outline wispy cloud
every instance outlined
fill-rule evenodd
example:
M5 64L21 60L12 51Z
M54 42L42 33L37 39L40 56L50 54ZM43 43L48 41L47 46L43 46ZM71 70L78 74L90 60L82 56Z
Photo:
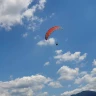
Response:
M10 75L10 80L14 79L13 78L13 75Z
M94 59L92 63L95 67L96 65L96 59Z
M56 13L53 13L48 17L52 18L55 14Z
M44 66L48 66L50 63L51 62L45 62Z
M44 93L39 93L38 96L48 96L48 92L42 92Z
M36 40L36 39L40 39L40 37L41 36L37 35L33 38Z
M22 34L22 37L26 38L28 35L27 31L26 33Z

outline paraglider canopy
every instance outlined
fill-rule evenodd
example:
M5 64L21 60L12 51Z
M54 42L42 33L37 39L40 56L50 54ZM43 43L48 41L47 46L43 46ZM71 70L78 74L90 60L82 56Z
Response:
M63 29L59 26L55 26L53 27L52 27L47 31L45 35L45 36L46 41L51 34L52 33L56 30L61 29Z
M54 26L52 27L46 32L45 36L45 40L47 40L51 34L52 33L56 30L61 29L63 28L59 26ZM58 42L56 42L56 45L58 45Z

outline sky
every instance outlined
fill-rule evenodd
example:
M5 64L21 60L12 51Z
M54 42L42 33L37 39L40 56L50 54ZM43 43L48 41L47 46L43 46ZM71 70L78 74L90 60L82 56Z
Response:
M0 0L0 96L70 96L86 90L96 91L96 52L95 54L96 48L96 10L96 0ZM54 26L59 26L63 28L63 30L57 30L53 32L50 36L48 40L45 40L45 34L49 28ZM58 46L55 45L56 42L58 42Z

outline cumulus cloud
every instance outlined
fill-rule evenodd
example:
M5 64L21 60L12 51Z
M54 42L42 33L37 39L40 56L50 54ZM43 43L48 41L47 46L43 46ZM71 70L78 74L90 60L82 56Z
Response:
M79 84L83 82L83 83L86 82L88 83L93 80L92 76L88 74L85 75L81 78L77 78L75 81L76 84Z
M54 59L58 60L55 62L58 64L60 64L61 62L70 61L81 61L85 59L87 55L87 53L83 53L85 54L81 55L80 56L81 52L76 52L72 54L69 50L69 52L67 52L63 54L59 52L60 53L55 56L54 55ZM55 51L57 54L58 51L59 50ZM59 51L61 51L60 49Z
M60 75L59 80L73 80L75 77L76 76L78 75L79 69L80 68L76 68L74 69L70 68L67 66L62 66L58 71L57 73Z
M18 78L14 80L3 82L1 80L0 85L0 96L36 96L36 93L37 95L39 90L39 93L41 89L44 88L45 84L49 84L47 83L51 81L51 79L38 74L37 75L33 75L29 77L26 77ZM46 91L45 93L41 93L44 94L41 96L47 96L47 95Z
M85 72L86 73L82 75L82 78L79 74L80 78L79 76L75 81L75 84L81 84L82 82L85 83L83 82L88 83L96 81L96 68L92 68L94 69L89 73L91 74L89 74Z
M94 66L96 66L96 59L94 59L92 63L93 63Z
M23 19L26 19L31 21L35 21L35 20L41 23L43 20L44 19L40 18L39 17L34 15L38 10L43 10L45 6L46 0L39 0L39 2L37 2L34 6L33 4L30 8L29 5L30 5L35 1L31 0L18 0L20 1L16 0L2 0L4 1L0 1L0 26L5 28L9 29L13 26L17 24L23 24Z
M48 66L50 63L51 62L45 62L44 66Z
M37 45L41 46L54 45L55 43L55 39L54 38L50 38L47 40L42 40L37 43Z
M94 76L96 75L96 68L93 68L92 72L91 70L91 75Z
M96 79L94 82L90 82L90 83L82 87L75 89L71 91L67 91L61 94L61 96L70 96L74 94L80 93L80 92L89 90L92 91L96 91Z
M84 75L79 74L80 77L75 80L75 84L80 84L80 86L79 85L80 88L77 88L73 90L69 91L67 91L61 94L61 96L70 96L74 94L76 94L80 92L88 90L92 91L96 91L96 68L93 68L91 72L89 74L85 72L80 72L85 74L82 74ZM82 84L85 83L85 87L84 85L81 85Z
M60 83L59 81L53 81L48 84L48 85L54 88L59 88L63 87Z

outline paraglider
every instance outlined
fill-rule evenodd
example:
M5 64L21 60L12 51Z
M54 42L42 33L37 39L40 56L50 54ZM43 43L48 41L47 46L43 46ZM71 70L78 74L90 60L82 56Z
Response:
M54 26L52 27L46 32L45 36L45 40L49 40L48 39L52 32L53 33L55 30L62 29L60 26ZM58 45L58 42L56 42L56 45Z
M57 41L56 44L57 45L58 45Z

